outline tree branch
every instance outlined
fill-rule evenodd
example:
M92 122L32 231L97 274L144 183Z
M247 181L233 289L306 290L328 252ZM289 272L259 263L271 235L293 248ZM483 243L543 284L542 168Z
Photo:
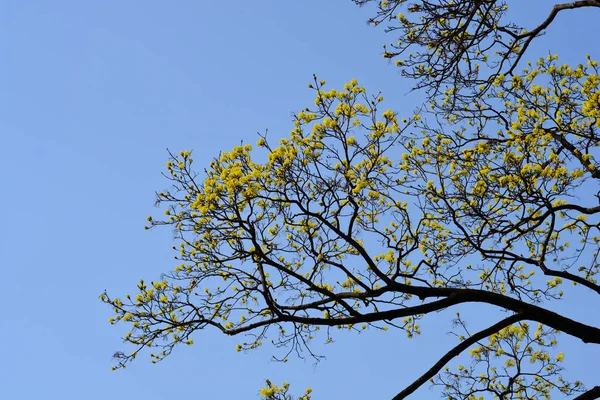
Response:
M591 389L587 391L573 399L574 400L590 400L599 399L600 397L600 386L596 386Z
M516 314L502 320L495 324L467 338L458 345L448 352L424 374L410 385L394 397L393 400L400 400L405 398L415 391L436 374L453 358L460 354L469 347L479 341L499 331L504 328L522 320L526 319L525 314Z

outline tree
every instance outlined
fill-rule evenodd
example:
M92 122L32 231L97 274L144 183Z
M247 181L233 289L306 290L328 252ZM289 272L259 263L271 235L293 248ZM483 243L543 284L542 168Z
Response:
M600 343L600 328L553 312L552 305L578 290L600 293L597 280L600 220L599 166L600 84L597 62L589 58L578 66L558 65L556 54L521 67L528 45L548 28L559 11L600 4L592 0L557 5L544 22L529 32L503 20L507 5L498 1L419 1L407 6L406 0L376 1L378 10L371 23L393 22L389 30L400 33L400 41L383 55L388 58L399 58L411 47L417 51L396 63L429 94L426 110L404 118L382 106L382 96L372 96L354 79L338 90L327 90L325 82L316 78L309 87L315 92L315 105L295 114L290 137L275 143L262 135L254 152L251 145L240 145L214 159L202 177L193 170L191 151L172 154L167 164L172 190L157 193L157 203L165 208L166 220L149 219L149 228L164 225L172 227L179 242L179 265L160 282L139 282L137 295L119 299L104 293L100 298L115 309L111 323L128 322L133 326L123 339L134 346L129 353L117 353L118 369L131 361L145 348L159 348L151 356L154 363L169 355L175 346L193 343L193 334L213 327L228 335L250 334L253 340L238 344L238 351L255 349L268 339L283 349L282 362L294 351L308 351L316 337L329 342L337 330L402 329L409 338L420 333L419 321L428 315L468 303L486 304L503 313L494 324L474 333L458 312L454 323L458 344L422 375L393 398L404 399L430 380L450 399L535 399L569 395L581 399L600 398L600 385L586 389L581 381L569 382L563 377L557 336L566 334L592 346ZM445 365L468 350L469 364L451 369ZM287 389L269 385L262 396L287 396ZM574 289L561 290L564 283L573 283ZM361 5L374 0L354 0Z

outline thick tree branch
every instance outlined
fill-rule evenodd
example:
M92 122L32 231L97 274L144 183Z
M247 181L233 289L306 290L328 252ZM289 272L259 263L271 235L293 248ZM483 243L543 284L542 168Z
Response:
M580 339L585 343L593 343L600 344L600 328L578 322L538 306L500 294L474 289L420 287L401 284L396 284L398 292L412 294L424 299L434 297L446 297L443 299L416 306L384 311L376 312L343 318L335 318L305 317L292 315L280 314L276 320L267 320L248 325L226 332L231 335L246 332L255 328L277 322L289 322L318 325L332 326L389 320L421 314L426 314L437 311L456 305L466 303L483 303L492 305L521 314L525 314L529 320L535 321Z
M573 399L574 400L590 400L599 399L600 397L600 386L596 386L591 389L587 391Z
M532 30L521 36L527 38L520 51L517 57L513 63L508 73L512 73L528 48L533 39L542 33L554 20L560 11L585 7L600 7L600 1L594 0L583 0L560 4L555 5L546 19L542 23Z
M524 314L516 314L502 320L495 324L467 338L458 345L448 352L435 363L428 371L406 388L394 397L393 400L400 400L406 398L439 372L450 360L459 355L470 346L483 339L499 331L504 328L527 318Z

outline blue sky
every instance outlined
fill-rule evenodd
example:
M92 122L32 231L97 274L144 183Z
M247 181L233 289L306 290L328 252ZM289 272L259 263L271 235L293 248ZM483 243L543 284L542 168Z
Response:
M290 114L312 104L313 93L306 88L314 72L334 87L354 78L373 92L382 90L387 106L408 116L418 104L419 94L407 95L411 83L401 79L394 67L381 58L382 44L395 39L365 24L370 11L356 7L350 0L256 1L231 0L226 2L190 1L22 1L0 0L0 179L3 189L0 204L4 213L0 227L0 248L3 285L0 301L5 306L0 324L3 361L0 365L0 398L37 399L126 399L207 398L256 399L266 377L277 383L288 380L297 394L310 385L317 399L389 398L425 370L454 344L445 333L450 329L449 312L435 315L423 324L423 337L410 342L399 332L339 335L335 344L319 347L328 359L316 366L310 361L294 359L284 365L269 361L274 349L268 346L249 354L235 353L236 338L226 338L209 331L196 336L194 347L178 349L165 361L153 366L144 356L124 371L110 372L111 354L122 347L123 328L109 326L110 309L97 300L104 288L115 294L131 293L140 277L151 281L174 266L171 232L164 230L143 231L146 215L156 214L153 192L168 187L162 175L169 150L193 149L195 162L199 169L218 153L244 141L252 144L267 127L272 137L285 136L291 128ZM559 16L552 31L531 49L531 61L553 49L564 61L582 62L587 52L600 59L600 48L590 35L599 13L585 10ZM593 378L591 362L600 352L565 339L568 365L577 379ZM547 2L535 0L513 12L516 19L541 21L549 8ZM582 321L591 310L564 305L561 309ZM424 388L413 398L428 399L434 395ZM580 297L575 304L590 304L598 299Z

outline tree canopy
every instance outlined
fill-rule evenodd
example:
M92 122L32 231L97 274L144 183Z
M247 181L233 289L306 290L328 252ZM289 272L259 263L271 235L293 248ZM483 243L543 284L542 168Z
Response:
M559 337L566 334L591 346L600 344L600 327L555 313L552 306L576 291L600 292L598 255L600 239L600 152L600 80L597 63L589 56L578 65L560 64L556 55L526 62L527 46L549 27L558 13L575 8L600 6L599 1L589 0L555 5L547 19L527 30L505 19L508 3L492 0L446 1L393 1L353 0L361 6L373 2L377 10L369 21L375 25L385 24L400 40L385 48L384 57L394 59L405 77L417 80L415 88L426 90L429 99L420 112L405 116L385 107L382 95L370 93L354 79L338 89L315 77L309 87L316 97L313 105L293 115L293 128L288 137L275 142L265 135L253 146L245 143L217 156L202 174L195 171L190 150L171 154L166 166L172 189L157 193L157 204L164 208L165 219L149 219L148 229L168 224L178 241L178 265L160 281L138 283L138 293L119 298L104 293L100 298L113 307L115 314L109 322L132 325L124 338L132 350L117 353L117 368L125 366L148 347L154 363L169 355L176 346L193 344L194 336L204 329L216 329L227 335L247 334L237 351L252 350L269 340L282 349L279 361L301 350L319 358L310 350L313 340L331 341L337 330L400 329L410 338L420 333L420 321L432 313L470 303L486 304L505 313L495 323L477 332L469 331L468 322L458 312L453 323L458 343L410 385L398 389L395 399L405 398L430 381L447 399L499 399L600 398L600 387L564 379ZM269 383L260 394L265 398L287 398L287 384L281 387ZM467 364L451 369L446 364L463 353L467 355Z

